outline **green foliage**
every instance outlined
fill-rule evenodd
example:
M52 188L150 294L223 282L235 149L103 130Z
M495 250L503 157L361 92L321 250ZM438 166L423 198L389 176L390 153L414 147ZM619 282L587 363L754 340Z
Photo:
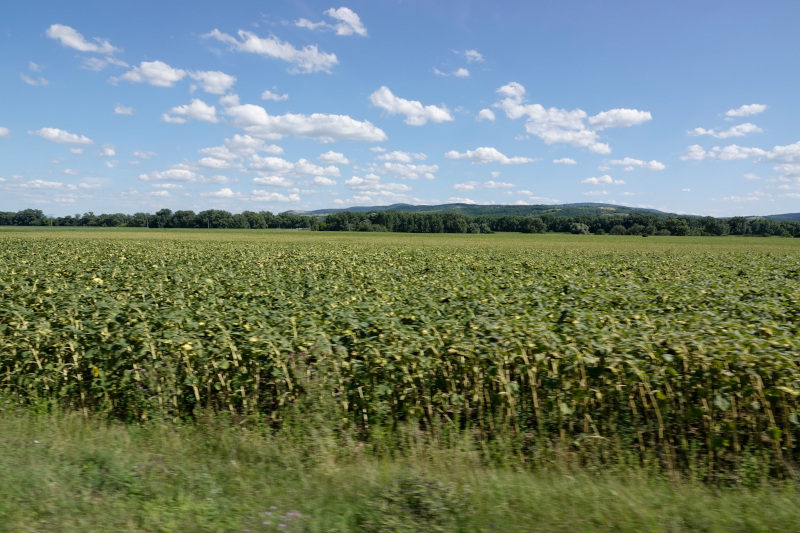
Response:
M512 455L528 463L550 448L584 449L588 442L613 442L647 460L654 457L667 469L691 471L699 454L706 477L734 471L746 449L766 457L775 476L800 459L800 329L800 256L795 252L698 251L621 246L633 237L570 237L599 243L596 248L492 246L479 235L436 246L409 241L321 241L289 239L204 241L167 232L163 239L144 239L136 232L125 238L86 239L44 232L0 236L0 395L16 405L63 405L128 421L190 419L203 410L229 413L234 418L309 433L309 400L323 404L328 433L353 430L362 441L410 423L436 436L441 422L472 435L488 458L497 442L507 442Z

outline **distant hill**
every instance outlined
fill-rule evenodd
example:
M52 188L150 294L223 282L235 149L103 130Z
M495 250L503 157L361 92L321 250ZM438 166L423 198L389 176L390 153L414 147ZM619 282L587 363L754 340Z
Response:
M598 203L579 203L556 205L480 205L458 203L435 205L413 205L400 203L386 206L357 206L341 209L325 209L310 211L291 211L292 214L323 216L344 211L361 212L395 210L404 212L441 213L454 211L470 216L521 216L551 214L556 216L573 217L580 215L600 216L605 215L621 215L637 212L641 212L659 216L668 216L673 214L656 210Z
M771 215L763 217L764 218L780 222L783 221L796 222L800 221L800 213L789 213L785 214L781 214Z

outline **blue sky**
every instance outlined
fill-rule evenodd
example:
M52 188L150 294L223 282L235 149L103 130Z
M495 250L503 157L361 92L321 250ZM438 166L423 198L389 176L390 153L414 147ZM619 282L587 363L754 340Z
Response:
M781 1L572 1L365 0L340 3L308 1L31 1L0 4L0 210L15 211L30 207L52 214L155 211L162 208L287 211L363 205L466 203L511 204L602 202L713 216L761 215L800 211L800 1Z

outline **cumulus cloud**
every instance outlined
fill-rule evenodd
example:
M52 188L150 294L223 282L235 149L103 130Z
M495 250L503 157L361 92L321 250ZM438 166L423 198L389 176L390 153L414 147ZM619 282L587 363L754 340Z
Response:
M336 185L337 183L336 181L326 177L322 176L316 176L313 180L314 185L329 186Z
M743 105L738 108L729 110L725 113L726 117L740 117L749 116L761 113L767 109L767 106L762 104L751 104L747 105Z
M230 161L225 160L212 157L204 157L199 160L198 163L202 167L220 170L230 168L231 164Z
M723 131L717 131L713 129L706 129L699 127L689 131L687 133L692 136L709 135L715 138L722 139L733 137L742 137L750 133L761 133L763 130L759 127L750 123L737 125Z
M443 76L443 77L452 76L462 78L466 78L470 76L469 70L463 67L462 67L455 70L450 73L441 71L437 68L434 68L433 71L436 75Z
M225 140L223 145L214 147L202 148L198 152L212 157L218 159L229 161L233 161L241 157L250 156L262 152L278 155L283 153L283 149L276 145L266 145L263 139L255 138L248 135L243 135L235 134L233 137Z
M334 164L349 165L350 161L341 153L332 151L328 151L328 152L321 154L318 158L319 161L326 164Z
M331 165L324 167L317 165L303 158L294 163L281 158L272 156L264 157L254 154L249 159L249 168L255 170L263 171L272 175L290 176L297 177L310 177L314 176L331 177L340 177L340 171L338 167Z
M604 111L594 116L588 118L589 124L596 130L600 130L613 127L628 127L641 124L652 119L651 112L630 109L613 109L608 111Z
M120 115L133 115L133 109L132 107L124 106L120 104L116 104L114 108L114 113Z
M613 127L627 127L643 123L652 119L650 112L631 109L612 109L590 117L581 109L568 110L556 108L546 108L539 104L525 104L526 89L515 81L499 88L497 92L503 99L494 106L503 110L510 119L515 120L525 117L526 123L526 131L542 139L546 144L563 143L586 148L592 152L602 154L610 153L611 149L608 145L599 141L598 131Z
M407 100L396 96L385 86L383 86L370 95L370 100L372 104L387 111L390 115L401 114L406 116L405 122L410 125L420 126L426 124L429 120L438 123L454 120L449 111L445 106L439 107L432 105L423 106L422 102Z
M283 187L291 187L295 184L290 180L281 176L267 175L263 175L253 179L253 183L259 185L263 185Z
M423 160L427 159L427 155L423 153L412 153L401 151L391 151L383 154L377 157L378 160L402 163L410 163L414 160Z
M553 163L559 164L572 165L576 165L577 163L578 162L573 159L564 157L566 158L562 158L554 160L553 159Z
M476 205L477 203L476 201L469 198L463 197L449 197L447 200L448 203L465 204L472 205Z
M0 126L0 138L9 138L10 136L10 132L9 128Z
M230 46L234 51L254 53L264 56L282 60L292 64L291 72L302 73L309 73L321 71L330 72L332 67L339 63L335 54L320 52L316 45L308 45L301 49L296 48L289 43L282 41L274 35L262 38L251 32L243 30L238 30L238 38L215 29L202 37L215 39Z
M229 188L223 188L218 191L203 193L200 194L201 196L223 198L233 198L241 196L241 193L235 192Z
M153 86L162 87L171 87L186 76L187 72L181 69L176 69L161 61L142 61L140 65L125 73L118 78L112 78L112 82L120 79L136 83L147 83Z
M267 202L279 202L283 203L290 202L298 202L302 200L299 195L295 193L289 194L288 196L279 193L262 190L254 190L250 192L252 201Z
M382 164L374 164L369 166L368 170L375 173L384 174L391 174L400 179L404 179L415 180L421 178L430 180L435 179L435 174L439 169L438 165L425 165L407 164L392 162L385 162Z
M609 175L604 175L599 177L591 177L581 181L580 184L599 185L604 185L608 184L617 185L623 185L627 183L623 180L615 180Z
M476 117L476 121L480 121L486 120L494 122L496 118L494 112L487 108L483 108L485 109L481 109Z
M35 131L29 131L30 134L36 135L46 140L53 142L64 144L91 145L93 141L87 137L82 135L70 133L66 131L56 128L45 127Z
M588 196L604 196L609 194L608 192L604 190L599 190L601 191L594 190L596 191L589 191L582 193L583 195Z
M214 123L218 121L216 114L216 109L213 105L209 105L198 99L193 99L191 103L187 105L177 106L172 108L166 113L162 115L164 122L182 124L192 119Z
M664 164L655 160L645 161L627 157L623 159L616 159L608 161L609 165L625 166L625 171L631 171L636 168L640 168L652 171L658 171L663 170L666 168Z
M127 68L129 66L126 62L113 57L98 58L97 57L84 58L82 68L97 72L102 70L111 65Z
M347 7L341 7L337 9L332 8L325 11L324 13L336 21L335 23L319 22L312 22L304 18L299 19L294 25L313 30L334 30L337 35L346 36L354 35L367 36L367 31L357 14Z
M479 189L505 189L512 188L516 185L506 182L498 182L493 180L489 180L484 182L472 181L461 183L457 183L453 185L453 189L460 191L467 191Z
M765 150L753 147L742 147L734 144L721 148L716 146L707 151L701 145L692 145L687 148L687 153L680 158L687 161L692 160L715 159L723 161L744 159L756 156L763 156L767 154Z
M116 151L114 146L112 145L104 145L101 152L97 154L98 156L103 157L113 157L116 155Z
M509 157L503 154L493 147L480 147L473 150L468 150L464 153L460 153L454 150L448 152L444 154L446 158L453 159L465 159L475 164L484 163L517 164L529 163L536 161L536 159L525 157Z
M464 55L468 62L483 62L484 59L481 53L473 49L464 51Z
M189 76L198 83L203 90L211 94L220 95L224 94L236 83L237 79L235 76L229 75L220 71L195 71L189 72Z
M106 54L112 54L119 50L111 45L108 40L99 38L93 38L91 42L86 40L83 35L73 28L69 26L58 24L53 24L47 29L46 34L49 38L59 41L62 46L68 47L83 52L88 52Z
M297 114L269 115L264 108L250 104L228 107L225 112L233 118L234 125L242 129L247 133L253 136L276 140L292 135L298 137L315 139L321 142L332 142L340 140L350 140L376 142L386 140L387 136L383 131L367 121L357 121L346 115L333 115L316 113L309 115Z
M262 100L282 101L287 100L290 96L287 94L276 94L269 90L265 90L261 95Z
M192 183L226 183L228 178L221 175L216 175L209 178L195 172L191 169L176 165L176 166L165 171L153 171L149 173L139 175L138 179L145 182L156 181L172 181Z

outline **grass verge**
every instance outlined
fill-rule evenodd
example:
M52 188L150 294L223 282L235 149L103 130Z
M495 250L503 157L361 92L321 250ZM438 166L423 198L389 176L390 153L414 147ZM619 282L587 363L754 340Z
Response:
M800 491L789 482L765 482L752 488L715 488L690 481L671 479L625 464L596 472L557 460L552 466L531 471L486 466L475 453L453 445L448 448L414 441L392 459L377 457L361 444L321 432L288 430L276 435L259 428L245 429L217 416L201 417L196 424L181 426L154 422L130 426L85 418L75 413L39 414L30 411L6 409L0 415L0 531L106 531L287 531L325 532L366 531L509 531L553 532L566 531L796 531L800 522Z

